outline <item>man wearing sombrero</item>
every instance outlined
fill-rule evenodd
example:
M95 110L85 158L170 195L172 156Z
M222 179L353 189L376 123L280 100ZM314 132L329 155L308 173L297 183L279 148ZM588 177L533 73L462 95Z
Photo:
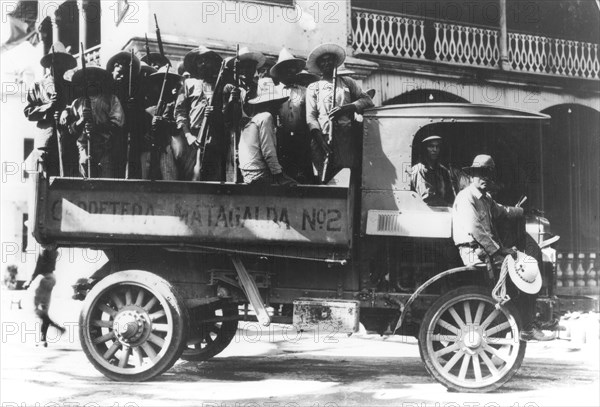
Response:
M242 174L244 183L258 185L256 184L266 185L273 184L290 186L297 183L284 173L277 156L277 141L275 133L275 117L280 106L289 97L283 95L280 88L275 86L271 78L264 78L259 81L257 97L249 100L248 104L252 107L253 115L242 131L239 144L239 167Z
M86 107L86 101L84 96L75 99L71 105L61 117L61 124L68 126L69 130L77 139L77 144L79 152L79 162L81 175L85 177L98 178L114 178L121 177L121 162L114 155L116 142L120 148L123 137L123 129L125 122L125 113L119 100L111 91L113 85L111 74L102 68L91 66L75 72L72 78L72 83L78 93L82 95L85 86L90 102L90 107ZM87 173L88 160L91 160L91 174ZM90 152L88 148L88 138L90 142Z
M523 209L519 207L511 207L502 205L495 202L488 192L495 180L495 163L490 155L479 155L474 158L472 165L462 169L471 176L471 184L456 195L452 211L452 220L453 238L464 264L468 266L480 263L489 255L494 265L502 264L507 256L518 258L516 250L512 248L504 246L499 237L496 227L496 221L505 218L517 218L523 216ZM537 274L533 273L525 277L524 273L521 277L511 275L511 283L508 287L509 292L521 314L522 329L521 340L553 340L536 327L535 316L535 295L541 286L541 276L538 269ZM530 263L535 263L534 259L530 257Z
M454 194L448 169L440 163L440 157L442 145L442 138L438 135L434 134L423 139L421 143L422 155L421 161L412 167L411 176L411 189L417 192L425 203L430 206L450 206L454 200Z
M141 64L139 59L129 51L120 51L111 57L107 62L106 69L112 76L113 92L118 98L125 112L125 134L115 135L112 143L115 172L115 177L121 178L125 176L127 161L129 159L129 178L140 178L139 149L144 130L139 124L143 122L144 114L144 97L140 81ZM131 94L128 93L131 80ZM129 149L129 157L126 156ZM130 79L130 70L132 75Z
M285 173L303 184L314 184L310 145L310 136L306 122L306 107L305 103L306 93L306 88L298 83L298 75L305 66L305 61L295 57L284 47L280 52L278 61L270 70L271 77L280 82L281 94L289 98L281 104L278 113L280 123L277 134L279 151L279 160Z
M337 75L335 87L333 82L334 72L345 60L346 54L343 48L335 44L321 44L308 55L307 66L310 72L322 74L322 78L308 87L306 97L306 107L307 121L312 139L312 160L320 180L328 153L330 157L325 181L329 180L342 168L353 168L358 165L358 153L361 141L360 134L354 134L352 127L355 113L362 114L365 109L373 106L372 100L358 85L351 77ZM332 135L331 122L335 127ZM334 86L336 90L333 96Z
M201 46L188 52L184 58L184 70L190 73L190 77L185 80L176 100L175 109L175 118L178 130L186 141L186 147L179 164L180 172L180 178L184 180L192 180L194 167L196 163L196 150L193 146L196 141L205 116L213 115L213 109L210 104L222 59L217 53L203 46ZM208 181L221 181L223 169L222 158L222 147L218 144L222 143L223 135L223 128L222 124L211 125L213 144L205 146L204 161L202 165L201 179Z
M62 43L58 42L53 44L50 52L42 57L40 64L50 72L40 81L35 83L27 92L27 104L24 109L24 113L27 119L36 123L37 130L34 134L34 153L50 175L59 175L58 166L59 162L58 153L57 136L60 129L55 129L58 114L70 103L74 97L72 87L63 77L66 71L76 67L77 63L74 57L68 53ZM63 155L65 175L74 177L77 170L76 151L73 144L61 138L63 146Z
M234 83L235 73L235 58L230 58L227 60L228 82L224 87L223 92L223 110L226 132L229 136L230 141L227 145L226 152L226 181L231 182L237 182L237 174L235 174L235 154L234 143L240 142L235 137L237 127L242 128L247 124L250 119L251 113L248 108L248 100L255 97L257 93L257 83L255 80L257 70L263 66L266 60L265 56L261 53L257 51L253 51L244 46L240 48L237 57L238 61L237 66L237 74L239 79L239 83Z
M182 138L177 133L176 124L173 116L175 103L181 82L181 76L163 67L157 72L149 76L146 81L148 103L153 104L146 109L146 132L141 147L141 155L140 159L142 175L142 179L151 179L153 174L160 175L156 179L169 180L178 180L178 172L175 157L176 152L181 156L182 146ZM158 104L162 92L164 111L158 112ZM157 154L157 160L152 160L152 154ZM158 168L151 168L154 164Z

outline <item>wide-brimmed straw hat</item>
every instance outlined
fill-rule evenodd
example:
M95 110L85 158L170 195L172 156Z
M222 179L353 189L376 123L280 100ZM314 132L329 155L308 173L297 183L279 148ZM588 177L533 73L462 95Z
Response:
M131 62L131 53L128 51L121 51L111 57L107 62L106 69L108 72L112 72L114 68L115 63L120 60L120 61L124 61L125 65L129 66ZM133 54L132 71L134 76L139 74L141 65L138 57ZM127 73L129 70L127 67Z
M158 67L160 67L171 64L170 60L165 56L158 52L150 52L150 53L143 56L140 60L145 63L151 66L155 64L160 66Z
M197 59L202 58L214 58L220 62L222 61L222 57L216 52L204 46L200 46L193 49L186 54L184 58L183 65L183 69L188 72L192 73L196 71L196 63Z
M283 102L290 97L283 95L281 86L276 86L271 78L265 78L267 77L259 79L257 91L257 96L254 98L249 100L248 103L252 105L256 105L269 102Z
M476 156L473 161L472 165L469 167L463 167L463 171L470 173L474 171L480 170L495 171L495 165L494 161L491 156L483 154Z
M99 84L104 89L109 89L112 84L113 79L111 74L106 70L102 68L94 66L89 66L84 69L80 69L74 72L71 80L72 84L76 87L84 87L84 76L87 82L85 86L89 86L93 84Z
M63 67L67 70L75 68L77 65L77 61L72 55L68 53L64 45L60 42L55 42L51 47L49 53L45 55L41 58L40 63L44 68L50 68L54 60L55 66L59 66Z
M286 48L284 48L280 51L277 63L271 67L270 72L271 76L277 78L281 75L280 71L285 68L290 67L294 67L297 73L301 72L306 66L306 62L302 59L294 57L294 55Z
M315 73L322 73L317 64L318 58L325 54L332 54L336 56L337 63L336 66L338 67L343 64L346 58L346 53L344 49L340 46L336 44L330 43L326 43L318 46L312 50L308 57L306 66L309 71Z
M173 101L177 96L173 94L172 90L177 88L181 81L181 76L175 73L175 69L171 67L167 74L167 66L164 66L147 78L147 83L149 98L158 100L166 72L167 76L167 80L165 84L165 92L164 97L166 102L169 103Z
M311 84L319 80L319 76L315 74L311 73L306 70L303 70L297 74L296 77L296 82L301 85L306 87Z
M239 61L250 60L255 61L257 64L256 69L261 68L264 64L267 58L260 52L256 51L252 51L247 47L244 46L239 49ZM231 58L227 63L227 67L233 67L233 62L236 58Z
M522 252L517 251L517 257L516 261L511 255L507 256L505 260L509 275L514 284L522 291L529 294L535 294L540 291L542 284L541 274L536 259Z
M141 60L140 69L140 76L146 78L153 74L157 72L157 69L153 67L142 61Z

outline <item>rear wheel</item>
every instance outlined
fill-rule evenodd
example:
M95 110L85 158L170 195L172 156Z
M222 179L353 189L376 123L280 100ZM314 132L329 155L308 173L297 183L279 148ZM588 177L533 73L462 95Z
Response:
M190 310L191 317L190 332L187 341L187 345L181 357L182 359L190 361L205 361L215 356L224 350L236 335L239 317L238 306L235 304L230 304L218 302Z
M438 299L425 314L419 333L419 349L426 368L433 377L449 389L462 392L485 392L495 390L511 379L520 366L524 357L526 343L519 340L519 317L512 303L507 303L499 309L495 308L496 303L484 288L472 286L460 288L449 292Z
M136 270L115 273L101 280L87 295L80 317L80 338L83 350L96 369L111 379L121 381L141 381L150 379L169 369L179 357L182 352L188 324L187 310L177 292L166 280L152 273Z

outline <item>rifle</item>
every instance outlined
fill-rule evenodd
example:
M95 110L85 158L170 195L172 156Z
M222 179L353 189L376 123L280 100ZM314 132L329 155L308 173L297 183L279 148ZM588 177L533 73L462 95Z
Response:
M86 69L86 65L84 51L83 43L80 44L81 56L81 61L83 78L84 86L84 98L83 109L91 109L91 101L89 97L87 86L88 86L87 80ZM88 121L84 120L84 131L87 137L87 150L88 155L87 166L87 172L88 178L91 178L91 172L92 166L91 159L92 161L91 140L91 133L86 130L85 126Z
M156 33L157 41L159 49L160 54L164 57L165 57L165 54L162 41L159 27L156 14L154 14L155 23L156 27Z
M235 114L234 117L236 121L235 124L232 143L233 159L233 182L237 183L238 179L238 143L240 138L241 130L240 123L241 125L241 109L242 111L241 100L236 104L238 109L234 110ZM234 78L235 86L240 87L240 82L238 65L239 61L239 44L237 44L236 49L236 56L234 62Z
M210 138L210 125L208 118L205 114L196 140L194 144L197 145L196 160L193 170L193 174L192 181L199 181L201 177L201 172L204 161L204 156L206 145L210 143L211 139ZM216 107L220 109L222 108L222 101L219 93L222 93L224 74L226 67L226 61L223 60L214 88L213 94L207 104L214 108ZM213 114L217 114L216 113L213 109Z
M146 64L147 62L149 66L150 64L150 50L148 38L146 32L145 35L145 44L146 60L147 58Z
M335 66L333 74L333 91L332 104L331 111L335 108L336 101L337 81L337 66ZM330 153L326 153L324 162L323 167L323 171L321 177L321 182L325 184L326 175L330 159ZM334 128L335 120L329 118L329 124L330 132L329 139L327 145L331 148L333 138L334 134Z
M161 178L159 149L162 147L156 143L156 129L152 127L151 131L152 135L152 140L150 160L150 179L155 180ZM167 65L162 84L161 89L154 116L158 116L162 117L166 109L167 104L165 100L164 94L169 72L171 66Z
M54 120L53 127L53 136L55 136L57 140L58 155L59 161L59 173L60 177L64 177L64 172L63 153L61 135L59 129L59 124L57 118L57 113L60 112L60 108L55 107L55 111L53 119ZM55 50L53 45L51 48L52 55L51 58L51 75L53 79L54 85L54 89L57 99L60 100L60 98L58 94L59 88L55 74Z
M131 111L128 111L129 120L127 124L128 130L127 138L126 159L125 175L125 179L129 179L130 156L131 154L131 143L133 123L133 115ZM132 47L130 53L129 69L128 90L127 103L131 99L132 93L132 84L133 68L133 64L134 52Z

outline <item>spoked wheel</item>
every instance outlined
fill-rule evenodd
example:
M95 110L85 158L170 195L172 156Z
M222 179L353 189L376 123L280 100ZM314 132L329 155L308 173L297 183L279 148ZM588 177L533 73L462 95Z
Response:
M190 361L205 361L215 356L224 350L236 335L239 317L238 306L235 304L227 304L219 302L205 306L199 307L190 311L191 322L190 323L190 333L187 340L187 346L182 355L182 359Z
M438 299L425 314L419 333L419 350L427 369L432 376L449 389L462 392L487 392L499 388L513 376L521 365L525 353L526 343L519 340L519 319L515 308L510 301L499 309L494 308L496 303L482 287L464 287L449 292Z
M171 367L181 354L187 333L188 318L186 309L176 291L166 280L152 273L136 270L115 273L101 280L87 295L80 317L80 338L83 350L90 361L101 373L114 380L125 381L143 381L159 375Z

